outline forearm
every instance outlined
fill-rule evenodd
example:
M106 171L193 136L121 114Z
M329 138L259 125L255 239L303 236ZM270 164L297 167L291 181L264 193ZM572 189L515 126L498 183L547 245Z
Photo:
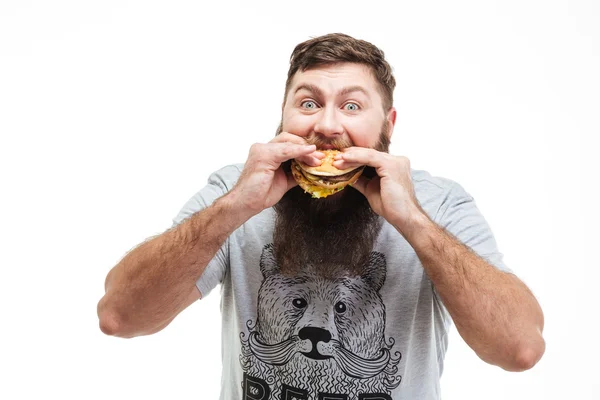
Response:
M518 371L530 368L538 361L544 351L544 342L541 334L543 327L543 316L540 306L530 291L516 276L498 270L428 218L423 211L415 220L399 229L403 235L412 246L450 314L460 334L470 347L485 361L511 371Z
M231 194L219 199L211 206L195 214L177 226L143 243L129 253L112 269L107 277L105 286L106 292L98 305L98 314L101 321L106 320L118 326L117 336L131 337L144 332L150 332L163 325L177 314L184 306L197 280L202 274L207 265L231 233L247 220L250 216L236 207Z

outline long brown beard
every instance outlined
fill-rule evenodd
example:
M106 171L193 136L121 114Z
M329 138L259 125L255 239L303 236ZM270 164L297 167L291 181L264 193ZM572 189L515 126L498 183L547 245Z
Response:
M287 192L275 206L276 216L274 235L274 250L276 259L283 274L294 275L301 271L309 269L321 276L328 278L361 275L367 263L382 223L381 218L373 212L366 198L357 190L351 187L347 187L339 193L323 199L314 199L297 186ZM387 135L387 123L383 124L380 139L374 149L388 152L390 142ZM326 142L321 138L314 136L306 139L310 143L320 145L331 144L339 148L350 147L353 143L337 143L333 141ZM376 175L373 168L367 167L363 173L368 179ZM290 161L281 166L289 173Z

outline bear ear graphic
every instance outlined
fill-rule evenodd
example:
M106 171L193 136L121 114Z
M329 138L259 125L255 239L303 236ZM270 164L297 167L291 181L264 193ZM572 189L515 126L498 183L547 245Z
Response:
M379 291L383 285L385 281L386 275L386 260L384 254L377 252L371 252L365 274L364 273L363 277L376 291Z
M264 278L266 278L271 275L278 272L279 268L276 261L274 252L273 243L264 246L262 252L260 260L260 269L262 273Z

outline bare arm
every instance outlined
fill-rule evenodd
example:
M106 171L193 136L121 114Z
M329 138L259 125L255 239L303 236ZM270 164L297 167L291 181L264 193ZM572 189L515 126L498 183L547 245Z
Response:
M315 153L316 147L306 145L304 140L288 133L282 133L268 144L257 144L252 147L243 171L235 187L209 207L195 214L177 226L143 243L126 255L108 274L105 284L105 294L99 302L97 309L101 330L107 334L127 338L155 333L166 326L184 309L200 296L195 284L210 261L229 236L250 217L275 204L296 182L280 168L282 162L292 158L301 157L305 162L316 163L324 155Z
M543 313L537 301L525 284L512 274L503 272L495 268L442 228L429 219L424 212L416 213L416 219L410 224L403 224L401 232L413 247L437 290L465 342L475 351L482 360L510 371L522 371L533 367L544 354L545 344L542 334L544 323Z
M229 194L217 200L212 206L195 214L177 226L143 243L126 255L108 274L105 284L106 292L98 304L98 313L101 331L107 334L123 337L130 337L151 334L165 327L179 313L200 296L195 283L228 236L251 216L242 209L235 206L235 200Z
M459 332L468 345L485 361L511 371L521 371L531 368L543 356L545 344L542 334L544 322L542 310L536 299L523 282L514 275L500 271L480 257L472 250L430 219L420 206L415 194L408 158L384 153L371 149L353 147L345 150L336 163L338 168L345 168L357 165L369 165L376 168L377 176L370 179L361 177L353 186L367 197L372 208L377 214L381 215L401 233L412 246L450 314Z

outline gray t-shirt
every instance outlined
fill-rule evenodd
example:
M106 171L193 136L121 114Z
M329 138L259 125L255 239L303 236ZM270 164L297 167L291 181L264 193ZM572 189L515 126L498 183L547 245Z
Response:
M362 276L329 280L304 273L291 279L280 274L272 253L274 210L268 208L246 222L228 238L196 283L203 297L221 283L222 341L222 379L221 400L303 399L320 400L440 399L440 382L451 323L450 316L411 246L392 225L385 222L375 244L368 268ZM431 176L427 171L411 170L416 196L421 206L433 220L500 270L511 272L504 264L491 230L470 195L457 183L445 178ZM225 167L211 175L207 185L189 200L173 221L175 226L232 189L244 165L238 164Z

